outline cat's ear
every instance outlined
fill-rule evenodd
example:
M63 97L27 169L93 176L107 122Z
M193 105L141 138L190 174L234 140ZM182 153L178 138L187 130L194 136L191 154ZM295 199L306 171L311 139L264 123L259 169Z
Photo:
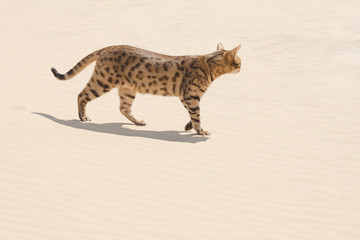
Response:
M230 51L232 57L235 58L235 57L237 53L241 47L241 45L240 45L236 47Z
M222 50L224 50L224 48L222 44L223 43L218 43L217 47L217 51Z

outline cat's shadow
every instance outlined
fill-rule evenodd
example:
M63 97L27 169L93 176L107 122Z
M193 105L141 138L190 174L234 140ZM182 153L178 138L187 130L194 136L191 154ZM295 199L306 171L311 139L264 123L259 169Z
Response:
M56 123L73 128L86 130L96 132L110 134L132 137L140 137L173 142L183 142L194 143L208 141L208 137L203 136L199 136L194 133L187 133L184 131L160 131L142 130L140 126L138 130L136 130L127 128L122 126L129 125L134 125L129 123L105 123L101 124L90 122L82 123L81 121L73 119L74 120L65 120L59 119L46 113L32 112L34 114L39 115L48 119Z

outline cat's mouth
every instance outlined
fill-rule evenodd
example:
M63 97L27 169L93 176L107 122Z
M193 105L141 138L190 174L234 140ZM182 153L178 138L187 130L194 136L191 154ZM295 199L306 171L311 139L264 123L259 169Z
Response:
M232 73L234 73L232 74L239 73L240 72L240 68L235 69Z

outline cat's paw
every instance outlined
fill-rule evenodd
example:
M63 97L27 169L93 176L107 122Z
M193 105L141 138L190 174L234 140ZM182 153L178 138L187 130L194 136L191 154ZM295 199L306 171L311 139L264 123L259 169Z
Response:
M209 132L205 130L201 129L197 131L197 134L202 135L211 135L210 132Z
M88 116L84 115L85 116L81 116L80 119L83 123L84 122L91 121L91 120Z
M193 127L191 120L190 122L188 122L185 126L185 130L188 131L192 129Z
M134 123L138 126L144 126L147 124L142 120L140 120Z

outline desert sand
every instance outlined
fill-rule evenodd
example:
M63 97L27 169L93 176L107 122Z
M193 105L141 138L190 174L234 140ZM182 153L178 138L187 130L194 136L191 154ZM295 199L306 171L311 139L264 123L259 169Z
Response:
M360 240L360 2L355 0L235 1L167 1L163 0L143 1L58 0L50 1L2 0L0 10L1 49L0 158L0 240L78 240L82 239L217 240L242 239L261 240ZM119 113L119 99L115 90L90 103L86 109L93 122L84 124L78 120L76 98L89 79L94 64L69 81L56 81L49 68L54 67L64 73L90 52L109 45L127 44L169 55L191 55L215 52L217 42L222 42L226 50L242 44L238 54L242 59L242 70L239 74L225 75L215 80L200 102L203 128L213 133L209 137L182 130L190 117L177 98L137 94L133 107L134 114L146 122L147 126L137 127Z

